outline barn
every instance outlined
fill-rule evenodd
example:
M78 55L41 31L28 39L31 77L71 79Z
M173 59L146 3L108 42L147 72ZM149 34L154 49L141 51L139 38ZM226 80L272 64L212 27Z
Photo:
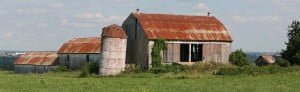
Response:
M14 63L14 68L16 73L25 73L23 74L30 73L45 73L54 69L58 63L58 57L56 53L52 52L30 52L25 54L24 54L19 57Z
M229 59L229 55L231 52L231 44L233 41L231 36L229 32L226 28L216 17L212 16L200 16L186 15L164 14L156 14L136 12L137 13L131 13L123 23L122 26L128 36L127 43L126 64L137 64L144 68L148 68L151 64L151 53L153 44L155 39L166 39L167 50L162 51L163 63L171 63L188 64L192 64L196 62L207 62L212 61L222 63L228 63Z
M75 69L79 69L87 62L99 62L100 58L100 38L98 37L89 37L85 38L75 38L68 41L63 44L57 53L59 57L59 64L65 66L66 66L70 69L77 70Z
M273 56L269 55L261 55L263 56L259 56L255 61L256 65L259 66L263 66L270 65L275 63L275 58Z

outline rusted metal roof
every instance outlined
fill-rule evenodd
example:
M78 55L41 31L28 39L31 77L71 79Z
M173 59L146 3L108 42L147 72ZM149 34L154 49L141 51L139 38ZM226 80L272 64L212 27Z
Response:
M87 38L75 38L64 43L60 49L59 48L58 54L69 54L74 53L72 54L77 54L84 53L82 54L96 53L100 53L100 44L101 42L99 37L89 37Z
M137 18L138 21L142 27L145 32L148 39L157 39L159 38L169 40L178 40L199 41L219 41L232 42L232 38L231 36L225 27L218 19L214 17L204 16L195 16L183 15L163 14L154 14L136 13L132 13L133 16Z
M125 38L126 40L127 36L127 35L123 29L123 28L115 24L108 26L103 28L102 35L102 37L106 37L119 38Z
M13 63L15 64L19 64L34 65L53 65L57 59L58 57L59 56L55 53L51 52L29 52L27 53L22 55Z

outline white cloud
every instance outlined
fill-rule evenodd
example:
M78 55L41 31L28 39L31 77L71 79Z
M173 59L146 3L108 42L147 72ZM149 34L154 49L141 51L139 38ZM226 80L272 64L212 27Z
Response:
M232 16L232 19L237 22L256 22L261 23L264 22L262 23L269 22L280 22L282 18L279 16L242 16L236 15L238 16Z
M47 10L45 9L40 8L36 8L34 9L16 9L16 13L22 15L42 15L47 13Z

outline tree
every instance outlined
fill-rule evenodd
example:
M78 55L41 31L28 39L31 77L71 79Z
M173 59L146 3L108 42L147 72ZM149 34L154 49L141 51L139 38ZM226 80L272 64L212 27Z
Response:
M295 65L295 64L299 65L300 63L300 21L293 21L291 25L288 28L288 35L287 33L288 38L288 42L286 42L287 47L286 48L285 50L282 50L282 54L281 52L282 58L283 58L289 61L291 65Z
M242 50L243 49L238 49L240 50L237 50L231 53L229 57L229 61L233 64L239 66L251 65L250 64L250 63L247 58L246 55Z

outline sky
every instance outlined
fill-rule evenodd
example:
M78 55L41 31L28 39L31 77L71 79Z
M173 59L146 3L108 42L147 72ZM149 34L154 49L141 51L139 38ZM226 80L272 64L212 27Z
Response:
M234 40L232 48L233 50L242 48L245 51L250 51L271 52L280 51L285 48L286 36L288 27L292 22L294 20L300 20L300 13L299 9L300 0L0 0L0 50L26 50L35 51L55 51L59 49L62 44L66 41L76 37L100 37L102 28L111 24L116 24L121 25L122 23L129 14L139 8L141 13L159 13L174 14L193 15L206 16L207 12L211 12L211 16L216 16L226 27L228 29Z

